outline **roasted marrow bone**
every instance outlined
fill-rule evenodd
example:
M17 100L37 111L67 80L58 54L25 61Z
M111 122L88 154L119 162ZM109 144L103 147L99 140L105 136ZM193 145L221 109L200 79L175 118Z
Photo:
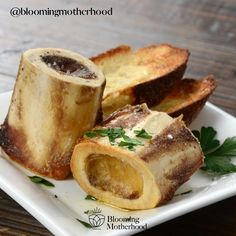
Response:
M43 175L57 179L64 179L70 172L69 166L71 154L76 141L85 131L92 128L99 117L101 105L101 99L105 83L105 79L103 73L89 60L76 53L61 49L45 48L47 49L34 49L26 51L22 56L8 114L0 130L0 144L8 156L17 162L30 169Z
M129 209L144 209L151 208L164 203L172 198L177 188L189 179L192 174L200 167L203 161L203 156L201 148L198 142L191 132L185 125L180 116L174 119L165 113L149 110L145 104L133 106L128 105L121 109L113 113L99 126L97 126L91 131L93 135L89 137L80 138L74 149L71 161L71 167L73 175L80 185L86 192L107 203L119 207ZM106 135L107 130L121 130L126 140L133 139L139 144L131 148L121 144L122 138L119 137L111 142L110 137ZM141 137L137 137L137 131L143 130L150 136L147 138Z

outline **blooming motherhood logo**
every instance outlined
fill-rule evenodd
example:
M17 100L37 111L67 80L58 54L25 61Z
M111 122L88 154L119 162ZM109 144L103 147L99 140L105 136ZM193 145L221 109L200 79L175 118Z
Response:
M105 216L101 214L101 209L100 209L96 207L96 208L90 211L85 212L85 214L88 214L88 218L89 222L92 227L97 229L104 224L105 220Z
M50 8L38 9L33 9L26 7L14 7L10 9L10 15L14 17L25 16L52 16L56 17L63 16L84 16L88 15L90 16L109 15L109 16L113 14L113 9L112 7L107 9L96 9L92 7L88 9L81 9L77 7L72 9L54 9Z
M92 229L96 230L100 230L103 225L103 230L105 226L107 230L146 230L147 228L147 224L141 224L140 219L139 217L130 217L132 216L124 217L120 217L112 216L110 215L106 216L102 214L102 210L96 207L95 209L86 211L83 213L87 214L89 223Z

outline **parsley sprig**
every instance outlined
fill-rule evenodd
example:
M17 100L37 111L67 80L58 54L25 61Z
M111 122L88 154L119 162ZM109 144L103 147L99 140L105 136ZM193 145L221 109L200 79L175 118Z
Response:
M142 130L134 130L134 132L136 135L136 137L140 137L146 139L150 139L153 137L151 135L147 133L144 129L140 129Z
M28 176L33 183L44 185L50 187L55 187L55 185L49 181L39 176Z
M197 130L192 131L195 136L196 137L197 137L200 142L202 149L205 155L206 155L209 153L210 153L220 146L220 141L215 138L216 134L217 134L216 130L215 130L211 127L203 127L202 126L201 131L195 131Z
M124 139L120 142L119 142L118 146L125 147L127 147L129 150L134 151L135 149L134 147L138 145L139 145L143 146L144 144L140 141L136 139L128 137L129 136L124 135L121 137Z
M81 224L87 228L93 228L93 226L89 223L84 221L77 218L76 219L77 221L81 223Z
M128 136L125 134L125 130L121 127L116 127L118 128L97 129L91 130L93 131L88 131L84 133L84 136L89 138L93 138L97 136L101 136L103 137L107 136L109 140L112 145L118 144L118 146L125 147L132 151L136 150L135 149L135 146L139 146L137 145L143 146L144 144L139 140L135 138L132 138ZM140 137L146 139L150 139L153 137L143 129L140 130L135 130L134 132L136 137ZM116 142L116 138L117 139L120 138L122 139L118 142Z
M93 129L95 130L85 132L84 135L85 137L92 138L97 136L101 136L103 137L107 136L109 139L110 143L114 145L115 141L117 138L121 138L125 133L124 129L121 127L119 127L117 128L98 129Z
M203 152L205 156L204 163L204 167L203 165L202 169L210 172L214 172L220 174L224 174L229 173L236 172L236 165L235 165L231 162L231 158L236 157L236 136L225 139L225 140L220 146L220 142L217 138L216 140L217 131L213 129L215 128L209 127L203 127L202 126L201 131L193 131L193 133L198 139L201 145Z
M97 201L97 198L96 198L91 195L87 195L85 198L85 200L88 200Z

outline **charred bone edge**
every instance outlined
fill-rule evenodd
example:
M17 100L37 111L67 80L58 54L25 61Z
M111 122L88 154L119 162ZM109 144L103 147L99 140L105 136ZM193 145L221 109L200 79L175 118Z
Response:
M105 79L103 73L91 61L80 55L66 50L53 48L27 50L22 56L14 89L9 110L4 122L0 128L0 144L6 154L13 160L33 171L45 176L57 179L64 179L70 172L70 157L77 138L81 136L85 130L91 129L95 123L101 110L101 100L105 84ZM46 62L42 60L42 56L52 56L67 63L68 69L72 66L78 67L78 75L82 67L82 77L62 72L61 70L50 67ZM77 68L72 68L75 72ZM88 77L92 74L92 78ZM75 64L73 66L69 63Z
M147 105L139 105L135 106L127 106L114 113L103 122L104 127L97 127L98 129L110 127L119 127L121 123L120 121L129 118L137 119L137 115L141 117L132 128L131 132L139 127L147 130L152 127L155 122L156 128L155 133L150 141L146 140L145 146L136 147L134 152L116 145L110 145L108 140L102 137L98 137L90 139L80 139L73 152L71 163L71 168L73 176L84 190L89 194L104 202L117 207L134 210L151 208L164 203L171 199L178 187L188 180L193 173L202 165L203 159L203 154L200 145L189 129L185 125L181 117L173 119L165 113L148 110ZM138 196L125 197L121 194L115 191L106 190L106 186L94 185L91 181L88 172L90 158L95 155L96 156L100 155L100 164L105 156L109 156L118 160L132 168L135 172L136 176L131 176L125 166L124 167L123 187L127 186L130 180L129 176L136 182L137 179L141 179L141 187ZM111 170L110 176L117 173L117 167ZM94 171L100 171L100 176L107 177L102 173L104 168L98 169ZM123 125L123 128L128 131L131 128ZM114 179L110 178L110 184L114 183ZM167 138L170 132L173 139ZM108 165L112 162L110 159Z

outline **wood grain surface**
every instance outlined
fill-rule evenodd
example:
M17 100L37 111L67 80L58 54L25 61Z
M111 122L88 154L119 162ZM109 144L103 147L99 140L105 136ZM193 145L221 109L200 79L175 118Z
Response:
M21 53L29 48L42 47L58 47L72 50L89 57L121 44L127 44L137 48L150 44L163 42L189 49L191 53L185 77L200 78L208 74L214 74L218 81L218 88L211 97L209 101L236 117L236 0L200 0L196 1L192 0L148 0L144 1L136 0L83 0L79 1L75 0L43 0L37 1L29 0L19 1L15 0L9 1L0 0L0 92L8 91L13 89ZM219 235L232 236L236 235L236 196L165 223L148 230L149 234L164 235ZM51 235L51 233L5 193L0 190L0 235ZM99 9L113 8L113 16L26 16L12 17L9 12L12 7L27 7L31 9L42 9L46 8L59 9L70 9L77 7L83 9L92 7Z

